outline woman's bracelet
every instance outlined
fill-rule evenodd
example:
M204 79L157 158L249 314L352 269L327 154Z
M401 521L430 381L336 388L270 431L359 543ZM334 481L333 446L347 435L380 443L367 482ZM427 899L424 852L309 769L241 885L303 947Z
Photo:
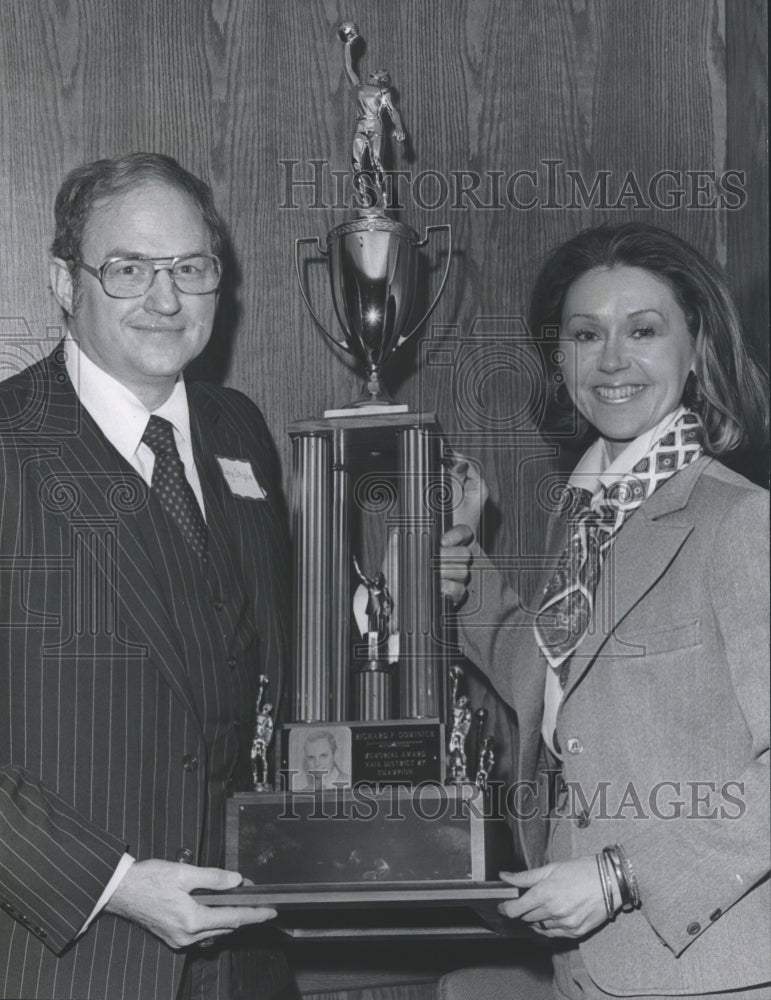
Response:
M606 861L608 868L613 874L617 883L621 899L621 908L623 912L629 912L640 905L639 887L631 863L624 853L620 845L603 847L602 856Z
M613 907L612 888L609 874L607 870L604 856L601 851L595 855L602 890L607 919L611 922L615 917L615 912Z
M629 890L632 908L638 908L640 905L640 897L639 888L635 873L631 862L625 853L621 845L617 843L615 847L621 862L626 882Z

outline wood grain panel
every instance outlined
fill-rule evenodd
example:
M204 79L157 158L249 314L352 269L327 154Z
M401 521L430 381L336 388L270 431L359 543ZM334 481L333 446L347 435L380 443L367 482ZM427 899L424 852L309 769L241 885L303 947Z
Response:
M740 208L729 213L727 271L747 329L759 353L767 359L769 314L768 305L768 234L766 205L768 188L768 86L768 7L760 0L726 0L727 133L727 164L746 174L747 200Z

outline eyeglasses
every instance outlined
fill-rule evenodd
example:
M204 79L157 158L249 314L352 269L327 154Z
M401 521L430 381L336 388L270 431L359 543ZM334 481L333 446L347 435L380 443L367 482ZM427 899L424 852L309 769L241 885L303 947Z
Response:
M97 269L80 260L71 261L99 280L106 295L116 298L127 298L140 296L148 292L153 283L157 271L168 270L173 284L178 291L189 294L200 295L213 292L218 288L222 274L222 262L216 255L196 253L169 258L150 258L137 255L128 257L110 258Z

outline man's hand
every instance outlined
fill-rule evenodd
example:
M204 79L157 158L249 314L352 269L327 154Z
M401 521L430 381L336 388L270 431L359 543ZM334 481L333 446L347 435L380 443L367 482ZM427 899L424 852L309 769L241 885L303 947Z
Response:
M500 872L501 879L526 891L518 898L499 904L499 912L508 917L521 919L532 926L537 933L549 937L580 938L608 921L595 857L587 856L565 862L555 863L518 873ZM614 904L617 910L620 903L614 890Z
M205 906L189 894L195 889L224 890L234 888L243 882L240 874L216 868L201 868L175 862L150 860L133 863L106 905L105 910L140 925L174 949L209 943L208 939L228 934L243 925L263 922L276 916L276 911L270 908L241 906Z

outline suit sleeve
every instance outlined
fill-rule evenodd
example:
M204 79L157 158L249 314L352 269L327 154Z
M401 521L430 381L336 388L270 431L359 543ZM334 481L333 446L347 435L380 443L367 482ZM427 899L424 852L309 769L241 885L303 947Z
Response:
M13 622L12 605L16 572L15 555L20 549L19 533L21 496L19 469L13 449L2 447L0 451L0 632L0 722L3 729L0 748L0 907L58 954L75 938L98 900L126 848L126 844L89 821L44 785L17 761L5 737L11 732L10 713L15 702L23 712L32 693L26 690L20 666L34 650L23 627Z
M768 664L769 632L768 495L755 490L718 522L713 541L711 559L705 568L707 590L717 622L733 690L753 743L743 771L724 784L717 783L716 795L704 787L704 810L711 818L690 818L668 823L629 823L623 835L623 846L632 861L639 882L643 915L666 944L677 956L727 910L767 876L769 869L769 720Z
M21 768L8 764L0 767L0 906L58 954L76 937L109 881L127 846L117 838L87 822L80 814L60 798L38 784Z

